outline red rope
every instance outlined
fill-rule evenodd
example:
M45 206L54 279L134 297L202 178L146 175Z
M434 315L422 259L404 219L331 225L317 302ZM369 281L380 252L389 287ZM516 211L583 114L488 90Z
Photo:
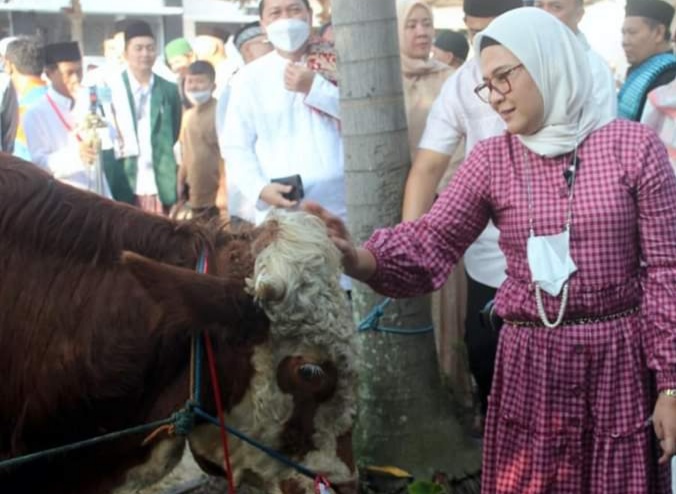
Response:
M217 410L218 417L220 425L219 429L224 451L224 466L226 473L228 484L228 494L236 494L235 485L230 462L230 456L221 397L221 393L216 368L212 342L209 334L205 332L204 339L212 385L212 389ZM204 267L204 272L207 273L207 261L205 258Z
M222 405L220 387L218 381L212 344L209 334L205 332L204 336L212 384L212 388L220 425L219 429L224 450L224 465L227 477L228 485L228 494L234 494L236 493L233 475L230 462L230 458L227 435L225 427L224 414Z

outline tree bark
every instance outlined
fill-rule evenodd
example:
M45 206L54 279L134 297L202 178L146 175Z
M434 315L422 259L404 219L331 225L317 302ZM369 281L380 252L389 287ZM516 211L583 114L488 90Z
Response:
M80 0L71 0L71 6L66 11L70 22L71 40L78 42L81 48L83 49L84 45L83 22L84 16L81 5Z
M339 64L341 107L341 121L345 150L346 197L350 230L356 243L364 241L376 228L395 224L400 221L403 189L410 164L406 119L402 89L397 33L395 0L332 0L332 10ZM452 398L441 384L432 332L415 335L400 335L377 332L361 333L362 353L362 370L358 389L359 403L357 426L353 436L360 465L395 465L421 478L429 478L435 472L442 471L454 480L478 473L480 466L479 446L466 435L460 424ZM404 328L419 328L431 325L429 297L392 301L386 310L381 325ZM355 282L353 293L355 318L360 321L382 298L364 285Z

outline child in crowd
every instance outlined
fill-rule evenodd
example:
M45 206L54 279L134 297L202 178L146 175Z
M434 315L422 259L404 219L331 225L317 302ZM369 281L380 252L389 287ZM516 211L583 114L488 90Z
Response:
M215 70L208 61L196 61L189 66L185 79L185 95L193 106L184 113L180 138L182 159L178 177L179 197L186 198L192 216L203 215L208 218L216 216L227 217L227 206L224 165L219 150L215 122L216 99L212 96L215 86Z

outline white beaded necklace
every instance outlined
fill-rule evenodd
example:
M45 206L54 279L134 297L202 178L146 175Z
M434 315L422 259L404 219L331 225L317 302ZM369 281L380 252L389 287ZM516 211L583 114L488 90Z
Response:
M548 317L545 309L539 284L535 282L535 292L536 304L539 318L545 327L552 329L557 327L563 322L563 318L566 310L569 292L569 279L563 284L561 301L557 317L555 321L551 322ZM534 208L531 179L530 161L529 160L527 151L524 147L523 153L527 182L527 191L529 222L529 237L535 237L534 216ZM577 171L577 154L578 148L577 141L573 153L573 164L572 177L569 186L567 211L564 228L570 234L572 226L572 210L573 200Z

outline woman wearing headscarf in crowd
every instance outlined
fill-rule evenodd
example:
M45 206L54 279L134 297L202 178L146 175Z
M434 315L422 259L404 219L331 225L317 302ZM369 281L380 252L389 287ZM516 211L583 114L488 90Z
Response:
M397 9L402 77L408 127L410 153L413 160L426 123L428 114L444 83L456 70L430 56L435 35L432 9L422 0L398 0ZM470 377L466 358L460 349L464 349L463 341L466 298L466 282L462 268L454 271L446 284L433 297L433 315L440 366L451 388L460 401L471 407ZM460 146L449 162L449 167L440 184L439 191L443 189L461 162L464 154L464 146Z
M452 68L436 60L431 58L432 44L434 40L434 26L432 9L422 0L398 0L397 9L399 32L400 54L404 92L409 132L410 153L414 154L422 135L430 108L438 95L443 84L453 72Z
M499 16L475 40L484 81L475 91L505 119L508 133L480 142L428 213L415 221L376 231L363 247L354 247L343 224L312 204L305 208L323 217L336 245L341 249L346 272L387 296L406 297L428 292L440 286L468 246L491 218L500 230L500 246L508 261L507 279L497 292L495 311L504 319L485 431L482 493L644 493L669 492L664 469L676 450L676 178L660 139L646 126L623 120L606 121L593 106L592 81L583 49L570 30L548 13L532 8L520 8Z

